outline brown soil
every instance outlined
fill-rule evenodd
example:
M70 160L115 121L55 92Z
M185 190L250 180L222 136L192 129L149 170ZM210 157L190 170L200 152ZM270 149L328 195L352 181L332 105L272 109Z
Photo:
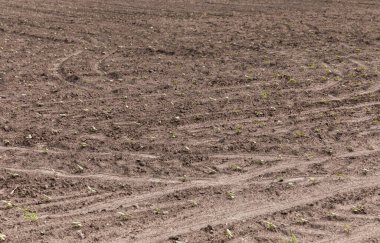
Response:
M0 0L0 201L0 237L9 242L289 242L293 236L300 242L380 242L380 3L376 0L207 0L182 1L178 0L81 0L12 0Z

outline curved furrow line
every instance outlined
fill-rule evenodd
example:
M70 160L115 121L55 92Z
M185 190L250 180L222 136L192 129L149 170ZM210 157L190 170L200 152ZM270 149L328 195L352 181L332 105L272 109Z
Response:
M302 125L302 130L309 130L316 126L319 121L323 121L327 118L319 116L316 117L298 117L298 121L297 119L296 122L303 122L307 124L307 125L300 123L291 122L290 124L284 123L280 125L271 126L273 132L269 133L267 130L251 132L250 134L257 138L263 136L267 137L271 137L277 135L287 133L298 128ZM258 127L254 122L265 122L269 120L265 119L243 119L241 120L236 120L230 123L222 123L210 125L191 130L184 130L187 132L192 133L192 135L200 134L204 134L207 128L212 128L220 126L223 126L219 124L224 124L232 126L247 124L250 126L243 126L244 130L246 130L250 127ZM375 118L372 116L368 117L355 118L348 120L341 120L333 124L335 125L354 125L358 123L361 125L365 122L370 123ZM349 133L353 134L356 132L351 130Z
M145 208L145 205L141 210L139 207L135 207L135 205L143 205L148 201L149 201L151 205L162 210L167 209L173 210L177 207L179 211L186 210L188 215L194 215L193 211L199 211L201 208L194 206L191 201L184 201L168 202L163 198L159 201L153 204L151 201L147 200L136 201L136 204L123 204L122 206L115 208L108 208L105 210L101 210L95 211L90 213L86 212L82 214L74 215L67 217L67 213L61 216L55 215L54 217L50 216L44 216L40 218L45 219L45 224L40 225L39 230L43 230L47 228L52 226L56 229L62 227L66 227L68 221L74 218L78 220L84 221L88 223L93 220L94 221L99 221L99 217L97 215L100 213L106 213L105 217L102 217L101 220L108 221L105 219L114 219L116 215L110 215L108 214L117 210L122 211L128 208L128 215L130 216L129 220L135 220L142 219L140 214L143 212L153 211L153 207ZM298 183L307 181L307 178L303 177L296 177L292 178L287 178L283 183L297 182ZM261 180L263 181L250 183L249 185L259 185L266 186L273 183L273 180ZM234 190L247 187L248 185L239 184L234 187ZM208 188L215 190L215 187L223 186L225 185L212 185ZM22 229L24 231L33 230L33 227L27 227ZM323 179L327 176L318 176L313 178ZM174 213L169 216L173 219L177 217ZM192 205L191 207L182 207L185 205ZM47 205L42 205L42 210ZM53 205L59 206L58 202ZM173 193L177 194L177 191L173 192ZM49 221L53 219L53 222ZM59 221L62 219L64 221ZM133 209L129 209L130 207Z
M306 166L318 163L322 163L332 159L329 157L324 158L318 158L313 160L305 161L294 160L292 161L282 161L284 163L278 164L274 167L260 170L255 170L232 177L228 175L215 178L214 180L196 180L177 185L172 185L155 192L143 194L133 197L122 198L92 205L89 205L79 210L74 210L62 215L50 215L50 218L69 217L106 209L109 210L115 209L122 205L133 205L144 201L148 201L174 192L192 188L206 188L211 186L232 185L239 185L243 182L264 174L276 172L295 167ZM368 150L364 151L359 151L354 153L342 154L338 156L338 158L355 157L364 156L378 152L380 150ZM49 215L45 215L41 217L48 217Z
M157 229L149 229L145 232L139 234L138 239L134 242L145 242L148 240L151 242L160 242L167 239L171 236L185 234L195 230L199 230L207 225L226 224L275 213L307 204L314 203L339 194L361 189L380 186L380 181L378 176L364 179L363 181L359 179L343 185L331 186L328 191L323 190L321 191L310 193L310 194L298 199L273 203L268 202L266 205L253 205L250 203L234 204L234 212L232 215L225 207L214 209L212 213L207 214L197 215L194 217L183 219L175 219L175 225L172 221L161 224Z
M115 197L116 194L114 193L101 192L100 194L99 192L95 194L87 193L78 194L67 196L60 196L56 197L52 196L48 196L48 198L44 195L40 195L44 198L40 200L42 201L34 202L29 202L23 203L19 206L26 207L30 207L34 209L38 212L44 212L46 209L54 207L61 207L63 203L64 204L69 206L70 208L70 204L78 204L86 202L86 203L91 202L98 202L102 200L105 200L106 198Z
M366 242L367 239L369 243L371 239L372 240L375 240L380 239L380 223L370 223L359 227L352 230L349 235L339 236L331 238L324 239L316 242L319 243L327 243L334 242L338 243L357 242Z
M101 66L103 62L118 51L118 49L113 49L115 50L110 51L107 53L93 65L92 64L92 69L99 75L102 77L106 76L107 75L105 71L101 69Z
M108 152L82 151L72 150L74 151L64 150L48 149L48 150L19 147L4 146L0 146L0 151L16 151L29 153L50 154L77 154L96 156L105 156L112 155L116 153L119 153L127 156L138 157L146 159L157 159L161 156L151 154L135 152L126 152L112 151Z
M74 82L69 81L66 77L62 72L61 69L65 62L74 57L78 56L84 52L83 50L78 50L70 54L65 57L61 58L57 60L56 61L49 70L53 75L63 82L69 85L69 86L73 86L80 89L88 91L92 91L86 87L85 87Z
M172 180L160 178L142 177L129 177L117 175L96 173L98 174L84 174L86 173L78 174L70 174L66 172L53 169L37 168L17 168L3 167L4 170L13 172L18 173L35 174L40 175L57 177L73 179L94 179L106 181L117 181L131 183L152 183L173 184L177 184L181 182L178 180Z
M263 120L261 121L265 121L269 118L260 118L253 116L252 118L236 119L236 123L234 120L227 122L226 118L214 119L215 123L210 124L210 122L201 122L183 125L178 126L178 130L198 129L207 128L213 126L228 124L236 125L241 124L240 121L243 123L248 123L253 121L253 119L258 121ZM318 116L314 117L313 115L317 115L321 113L331 111L331 108L313 108L305 111L301 111L298 115L295 121L307 118L304 121L310 120L318 118ZM338 111L351 110L359 108L369 107L373 106L380 105L380 102L369 102L355 105L344 105L333 109L333 111ZM275 115L270 119L283 119L287 117L286 115ZM202 114L191 114L193 115L183 117L185 118L195 117ZM215 112L209 115L211 116L215 116ZM227 112L220 112L220 114L224 114ZM244 111L240 112L245 115ZM222 120L224 121L219 121Z

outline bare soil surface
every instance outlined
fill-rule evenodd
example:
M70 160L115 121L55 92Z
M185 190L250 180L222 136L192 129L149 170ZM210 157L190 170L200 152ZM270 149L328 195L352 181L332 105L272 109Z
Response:
M16 242L296 242L380 242L380 2L376 0L196 0L189 1L173 0L65 0L0 0L0 241Z

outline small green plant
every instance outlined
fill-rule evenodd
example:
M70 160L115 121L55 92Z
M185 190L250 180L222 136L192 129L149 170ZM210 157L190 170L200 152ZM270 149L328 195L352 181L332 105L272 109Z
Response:
M259 160L253 161L252 162L259 165L263 165L267 163L265 162L269 162L262 159Z
M288 80L292 77L290 75L283 73L276 73L275 76L276 77L279 79L283 79Z
M313 155L311 154L306 153L305 156L305 157L309 162L313 157Z
M340 171L336 172L335 174L338 178L339 179L344 179L342 178L346 175L342 172Z
M268 221L266 221L265 223L264 221L265 227L266 229L270 231L275 231L277 228L278 227L274 224Z
M186 175L183 176L178 179L182 182L187 182L189 180Z
M172 85L176 87L178 85L179 81L177 80L171 80L171 83L174 84Z
M233 164L235 165L231 165L231 167L230 167L232 171L241 172L242 170L242 169L239 165Z
M235 128L235 133L236 135L240 135L242 132L242 127L239 126Z
M42 148L42 149L41 153L44 154L48 154L49 150L47 147L46 147Z
M189 204L190 203L192 207L195 207L199 205L199 203L195 200L189 200Z
M285 242L283 243L297 243L297 238L293 233L290 240L285 240Z
M343 230L346 234L350 234L352 230L352 226L350 224L346 224L343 226Z
M303 225L308 223L308 220L307 219L300 217L302 218L298 218L297 221L298 224L302 224Z
M84 169L81 165L77 164L76 165L78 173L79 172L83 172L84 170Z
M232 114L233 113L236 115L240 114L242 111L242 110L237 108L237 109L232 110Z
M37 212L32 211L28 210L25 210L24 213L24 218L27 222L28 221L34 222L38 220L38 216Z
M320 181L319 181L315 178L314 177L310 177L308 180L310 184L308 185L316 185L320 183Z
M264 117L265 116L263 112L261 111L256 111L254 112L257 117ZM255 121L254 120L254 122L255 122Z
M291 78L291 80L290 78L288 82L291 84L296 84L300 83L300 81L293 78Z
M81 222L75 221L73 223L72 221L72 226L75 228L81 228L83 226Z
M130 218L129 215L123 212L117 212L118 218L123 221L126 221Z
M269 96L269 92L264 90L260 92L260 97L264 99L267 99Z
M355 73L350 73L347 75L351 78L353 78L357 76L357 74Z
M267 60L263 61L263 64L267 66L271 66L276 64L276 62L271 60Z
M312 69L316 69L317 67L317 65L313 63L312 63L308 65L308 68Z
M80 146L82 149L88 147L88 144L86 142L82 142L81 141Z
M365 210L364 206L360 205L356 205L358 206L354 206L351 210L354 214L364 214L366 213Z
M89 186L87 186L87 188L90 194L91 193L97 193L97 191L93 188Z
M254 79L253 75L247 74L246 73L245 78L249 81L255 80Z
M12 178L16 178L20 176L18 173L6 173L9 174Z
M233 232L231 230L227 229L226 230L226 235L228 239L232 239L233 237Z
M327 75L328 75L334 72L331 71L333 70L331 70L327 67L325 67L326 76Z
M177 136L174 132L170 131L169 134L171 138L176 138Z
M13 208L14 206L14 204L10 201L2 200L2 202L5 206L7 208Z
M3 141L3 142L5 146L9 146L10 145L10 141L6 139L4 140Z
M227 192L226 194L228 199L232 200L235 199L236 196L234 192Z
M169 213L168 211L164 211L160 208L156 208L154 209L153 210L154 214L161 215L165 215Z
M45 199L43 200L50 201L53 199L51 197L45 194L42 194L42 197Z
M327 215L327 218L330 220L334 220L338 218L338 215L337 214L333 212L329 212Z
M294 135L299 138L301 137L305 137L305 132L300 130L298 130L294 132Z
M265 125L266 127L266 123L263 121L258 120L254 120L253 123L255 125L260 128L264 127Z
M5 241L6 239L6 235L2 233L0 233L0 239L1 241Z

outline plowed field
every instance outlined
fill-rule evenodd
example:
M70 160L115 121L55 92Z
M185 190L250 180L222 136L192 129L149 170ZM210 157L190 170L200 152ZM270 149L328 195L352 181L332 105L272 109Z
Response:
M0 0L0 241L11 242L249 242L380 242L380 2L376 0L132 0L65 0Z

